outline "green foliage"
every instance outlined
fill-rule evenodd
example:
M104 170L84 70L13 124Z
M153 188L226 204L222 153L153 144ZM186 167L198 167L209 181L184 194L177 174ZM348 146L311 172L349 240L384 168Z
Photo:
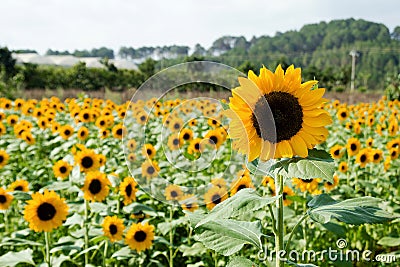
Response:
M382 202L382 200L371 197L362 197L346 200L339 202L333 199L328 194L320 194L308 203L310 209L308 213L311 219L322 224L330 222L333 218L345 223L356 225L367 223L383 223L394 219L395 217L380 208L379 206Z
M314 149L309 150L309 154L307 158L295 157L287 159L277 160L271 160L267 162L259 162L257 159L249 164L249 169L254 173L264 173L264 175L269 175L275 176L278 172L288 178L297 177L297 178L308 179L320 178L333 183L333 174L336 168L333 160L328 153L322 150Z
M29 248L18 252L11 252L13 251L8 252L0 257L0 265L2 266L13 267L21 263L29 264L34 266L35 264L32 257L32 253L33 253L32 249Z
M386 81L387 87L386 85L385 95L386 95L388 100L400 100L400 72L399 74L387 77Z
M243 257L232 257L227 266L228 267L258 267L253 262Z

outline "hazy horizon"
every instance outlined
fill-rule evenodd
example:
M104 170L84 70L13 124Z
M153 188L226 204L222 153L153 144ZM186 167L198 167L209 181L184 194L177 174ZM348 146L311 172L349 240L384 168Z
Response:
M59 0L41 0L33 2L28 0L5 0L2 5L4 11L0 19L0 46L6 46L10 49L33 49L43 54L49 49L61 51L88 50L104 46L113 49L116 54L121 46L133 47L183 45L193 48L198 43L208 49L215 40L223 36L243 36L249 40L254 36L259 37L263 35L274 36L276 32L285 32L291 30L300 30L304 25L340 19L355 18L385 24L391 31L400 24L398 13L400 2L396 0L376 1L348 1L340 0L336 2L311 0L301 2L292 0L276 2L272 5L262 4L255 0L243 1L235 0L227 4L207 0L200 2L193 0L181 1L177 0L167 1L156 0L150 3L145 1L135 2L124 0L109 1L103 0L91 0L83 1L73 0L66 2Z

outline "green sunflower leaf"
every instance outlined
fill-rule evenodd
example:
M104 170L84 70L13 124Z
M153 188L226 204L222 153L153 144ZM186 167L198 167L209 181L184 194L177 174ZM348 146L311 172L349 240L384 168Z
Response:
M260 221L252 222L239 221L227 219L221 219L208 222L195 230L198 234L195 236L195 240L203 243L206 247L226 256L232 255L237 252L246 244L250 244L261 249L262 246L261 239L262 234Z
M33 265L35 265L35 263L33 260L32 253L33 253L32 249L29 248L18 252L8 252L0 257L0 266L8 267L12 267L22 263Z
M219 204L214 207L212 211L199 222L197 223L196 228L211 221L218 219L226 219L240 216L246 213L253 212L261 209L272 203L276 200L276 197L260 197L254 189L247 188L239 191L238 193Z
M256 267L257 265L253 263L253 262L246 258L242 257L232 257L228 264L227 263L227 267Z
M297 177L295 178L309 179L320 178L329 182L333 183L333 175L336 169L334 162L331 162L324 159L315 158L311 159L307 158L298 158L297 160L293 160L288 162L288 167L285 175L283 172L282 174L290 178Z
M393 247L400 246L400 237L394 238L396 237L382 237L378 242L379 245L388 246Z
M321 194L314 198L308 205L311 209L307 212L313 220L322 224L325 224L329 222L333 219L349 224L357 225L367 223L371 224L387 222L396 218L396 217L380 208L379 206L382 202L382 200L371 197L363 197L345 200L340 202L334 200L326 194Z

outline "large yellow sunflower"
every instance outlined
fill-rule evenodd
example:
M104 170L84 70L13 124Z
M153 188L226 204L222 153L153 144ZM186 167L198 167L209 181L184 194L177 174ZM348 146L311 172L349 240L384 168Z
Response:
M330 191L336 187L339 183L339 177L336 175L333 176L333 181L334 181L333 183L329 182L330 181L324 183L324 187L325 187L327 191Z
M358 163L363 169L370 161L370 152L368 148L364 148L366 149L361 149L356 156L356 163Z
M217 149L221 146L224 141L224 139L221 133L218 129L215 129L208 131L204 138L206 141L205 143L207 143Z
M254 188L251 177L247 175L243 175L243 176L237 179L235 180L237 181L232 182L231 194L231 196L236 194L236 193L242 189L247 188Z
M303 157L308 156L308 150L326 139L328 132L325 126L332 122L329 113L321 107L326 100L322 97L325 92L325 88L312 89L318 81L309 81L301 84L301 70L292 65L284 72L280 64L273 73L264 67L260 71L260 75L256 76L253 71L249 71L248 79L239 77L240 86L232 90L232 97L230 97L229 109L224 113L231 119L230 126L230 137L234 140L233 144L235 149L248 156L248 160L252 161L258 157L262 160L267 160L273 158L292 157L296 155Z
M157 176L160 169L157 163L158 162L152 161L146 160L148 161L143 162L142 167L141 165L142 175L143 177L150 178Z
M286 197L289 196L294 196L295 194L292 189L288 186L284 186L282 196L284 205L287 206L289 206L292 202L291 200Z
M142 147L142 154L144 157L148 157L150 159L154 158L154 157L156 154L156 150L152 144L148 143L146 144Z
M107 216L104 220L102 226L105 237L106 235L110 240L112 242L122 240L123 230L124 232L125 227L123 223L123 220L118 218L117 216Z
M27 201L27 204L24 211L24 217L27 222L29 222L29 227L33 230L37 232L43 232L41 231L49 232L58 227L62 225L63 221L66 220L68 213L68 207L66 203L64 198L60 198L54 191L49 191L46 189L43 194L37 192L32 195L32 200Z
M126 130L125 126L122 125L122 124L119 124L115 125L112 129L113 136L118 139L122 139L123 135L126 134Z
M137 190L136 187L137 183L133 177L126 177L121 184L120 183L119 190L121 195L124 196L124 204L127 205L131 203L136 200L136 194Z
M205 193L204 197L204 201L208 210L212 210L216 205L222 202L228 198L228 193L226 189L225 188L221 188L214 186L213 186Z
M78 130L77 135L78 139L81 140L86 140L89 134L89 129L87 127L83 126Z
M107 177L104 173L97 171L92 171L94 172L89 172L87 173L83 188L82 189L84 192L84 197L86 200L95 201L101 202L102 201L106 198L109 193L109 185L112 185L111 184Z
M53 167L53 170L55 177L59 177L64 179L64 178L68 177L73 167L66 162L62 160L60 160L56 162Z
M177 133L173 133L169 136L168 141L168 145L169 149L173 150L177 150L178 149L182 146L184 142L179 138L179 134Z
M353 156L357 154L359 152L361 145L360 141L356 138L350 138L347 142L346 146L347 150L349 156Z
M1 150L0 151L0 169L6 165L8 161L9 157L9 155L5 152L7 151Z
M8 188L9 191L17 191L28 192L29 190L29 182L25 180L19 179L12 183Z
M319 182L322 180L318 178L314 179L307 179L295 178L293 179L292 180L292 184L293 184L299 189L303 192L308 191L309 193L313 193L314 191L318 189Z
M9 207L13 199L13 196L8 193L7 192L7 191L0 187L0 210L7 210Z
M183 193L181 187L177 185L171 184L172 185L168 185L165 190L165 194L166 200L180 200L183 195Z
M62 126L59 130L60 134L63 138L67 140L70 136L72 136L74 132L74 128L72 126L68 125L66 125Z
M76 155L74 159L76 164L80 165L80 170L84 172L87 172L96 170L100 166L97 154L93 151L94 150L84 148L84 149L76 153Z
M184 195L179 202L180 203L183 210L187 210L188 211L193 212L198 209L198 207L197 198L192 194L188 194L190 195Z
M192 130L187 128L183 128L179 133L179 138L180 138L182 142L187 141L189 141L193 139L193 132Z
M344 148L340 145L337 144L335 145L330 149L330 153L332 157L332 158L336 159L340 159L342 156L344 152L343 149Z
M143 224L141 223L137 223L139 224L132 224L126 235L125 240L126 243L130 248L139 252L150 248L154 239L154 226L147 223Z

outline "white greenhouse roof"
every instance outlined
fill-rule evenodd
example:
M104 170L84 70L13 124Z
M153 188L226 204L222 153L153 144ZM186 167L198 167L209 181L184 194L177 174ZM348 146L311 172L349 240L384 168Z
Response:
M95 57L83 57L81 58L70 55L52 55L48 56L46 55L42 56L35 53L23 53L19 54L17 53L13 53L13 58L17 60L15 61L20 64L27 63L42 65L54 65L58 66L71 67L75 65L80 62L85 62L87 67L92 68L104 68L104 65L100 63L101 58ZM122 69L137 69L137 65L131 61L127 60L119 59L111 59L109 62L114 64L117 68Z

